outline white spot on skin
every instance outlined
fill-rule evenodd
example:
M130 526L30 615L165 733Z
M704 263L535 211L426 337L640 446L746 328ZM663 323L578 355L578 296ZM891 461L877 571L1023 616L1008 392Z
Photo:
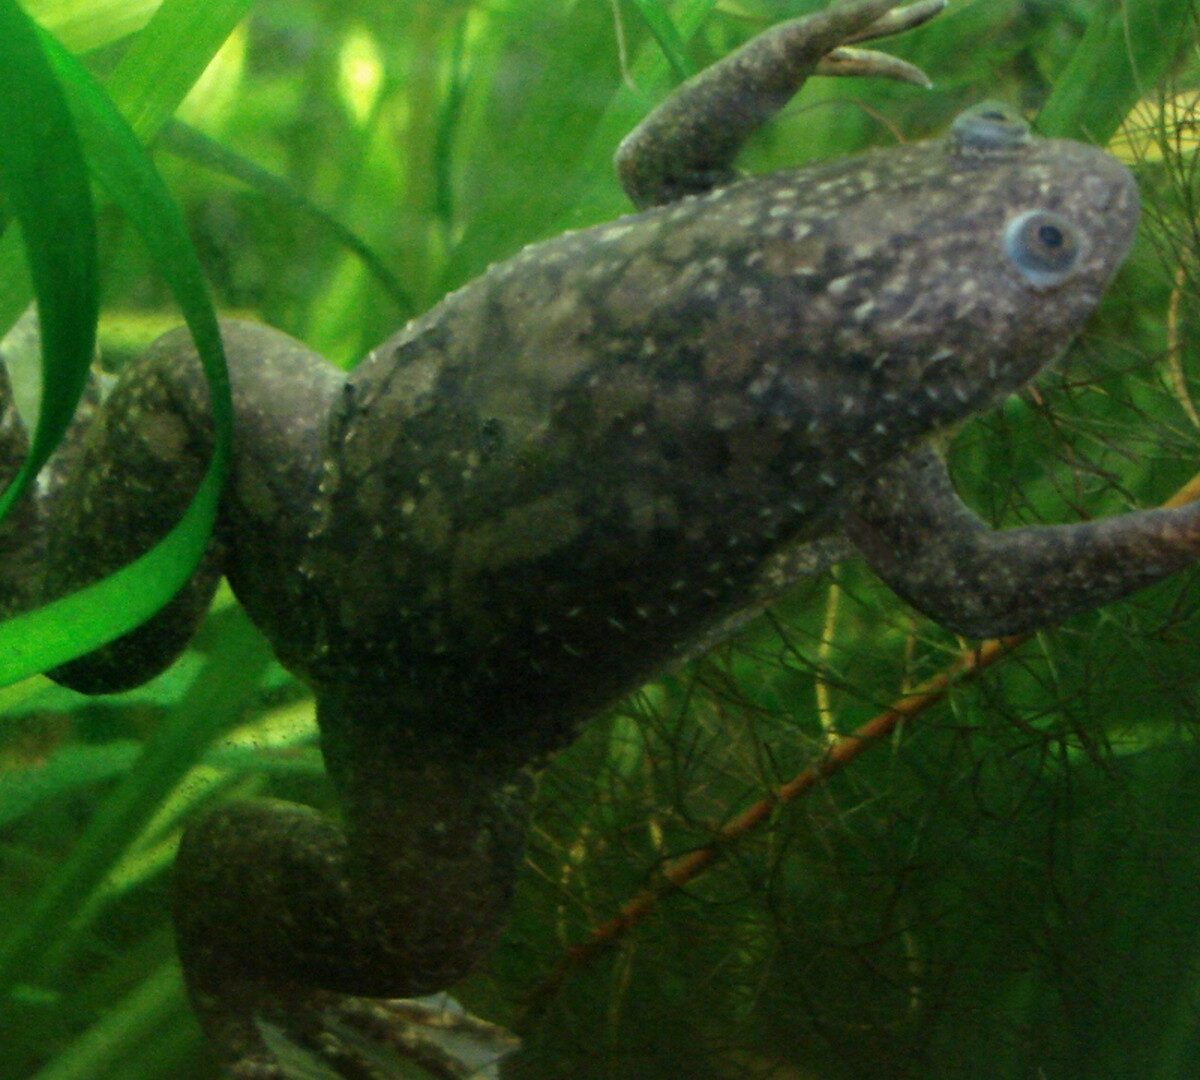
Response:
M853 311L852 316L853 321L861 324L867 322L872 314L875 312L877 306L874 301L869 299L858 305Z
M601 230L597 235L598 242L605 243L615 242L628 234L634 230L634 225L629 223L618 223Z

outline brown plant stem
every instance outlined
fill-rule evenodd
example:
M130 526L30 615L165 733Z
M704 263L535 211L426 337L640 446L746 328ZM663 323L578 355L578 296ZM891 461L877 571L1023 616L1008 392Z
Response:
M527 996L522 1023L543 1012L572 970L615 943L646 916L664 895L689 883L718 861L727 846L766 821L776 808L799 799L875 745L891 736L902 723L915 718L942 700L953 686L969 681L1032 637L1032 632L986 641L964 652L940 672L904 695L850 734L833 737L819 759L726 822L710 842L668 862L657 879L630 898L613 918L592 927L584 940L568 948L546 978ZM1200 499L1200 472L1163 503L1163 507L1174 507Z

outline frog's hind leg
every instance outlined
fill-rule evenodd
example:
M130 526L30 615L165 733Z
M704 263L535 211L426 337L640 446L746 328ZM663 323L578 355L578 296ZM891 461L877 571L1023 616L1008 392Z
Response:
M89 423L74 426L65 449L19 511L23 519L4 535L23 534L24 542L0 575L10 594L10 610L26 609L91 583L143 554L176 524L196 492L211 455L213 437L206 382L186 331L166 334L127 367ZM258 372L276 356L284 356L302 372L315 356L284 335L259 325L225 322L222 329L235 397L235 467L218 526L199 568L172 601L151 620L108 645L49 673L59 682L88 693L114 692L137 685L164 669L185 646L207 608L220 574L228 567L232 533L231 516L241 516L246 500L239 495L264 468L263 436L254 428L253 418L263 413ZM10 396L0 389L5 446L0 448L8 472L22 451L25 435L10 412ZM298 375L293 381L303 390L311 380ZM289 398L281 388L274 400Z
M959 500L940 457L924 448L880 471L855 495L842 518L845 533L890 588L941 625L967 636L986 638L1029 631L1120 598L1176 572L1200 558L1200 502L1177 508L1140 511L1088 523L992 530Z
M617 171L627 195L640 208L658 205L728 184L736 178L733 161L746 140L792 98L810 75L849 75L886 77L926 85L930 82L919 69L881 53L845 47L849 44L900 33L932 18L945 7L946 0L923 0L902 8L892 0L850 0L823 11L774 26L682 85L623 141L616 154Z
M180 846L173 887L177 938L189 991L205 1028L235 1068L235 1075L278 1076L259 1026L264 1021L285 1032L290 1040L328 1054L339 1022L367 1012L376 1017L375 1035L395 1040L403 1027L387 1019L388 1003L368 1000L439 992L459 981L493 946L505 923L521 854L532 785L521 758L500 747L433 730L396 730L408 724L408 710L378 694L321 694L318 713L330 773L343 798L344 825L308 809L268 800L227 804L188 828Z

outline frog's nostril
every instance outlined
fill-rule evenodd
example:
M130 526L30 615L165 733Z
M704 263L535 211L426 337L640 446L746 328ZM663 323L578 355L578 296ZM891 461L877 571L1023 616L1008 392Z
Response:
M1029 125L1015 108L999 102L990 101L978 104L962 112L954 121L951 128L951 138L959 152L984 152L1011 149L1027 143L1031 138Z

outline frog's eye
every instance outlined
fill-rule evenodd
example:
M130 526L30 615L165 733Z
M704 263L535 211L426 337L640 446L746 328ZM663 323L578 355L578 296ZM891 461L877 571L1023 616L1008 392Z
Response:
M1053 287L1068 279L1078 267L1084 252L1083 238L1074 225L1061 215L1046 211L1032 210L1021 214L1009 221L1004 231L1004 248L1014 266L1030 284L1038 288Z

